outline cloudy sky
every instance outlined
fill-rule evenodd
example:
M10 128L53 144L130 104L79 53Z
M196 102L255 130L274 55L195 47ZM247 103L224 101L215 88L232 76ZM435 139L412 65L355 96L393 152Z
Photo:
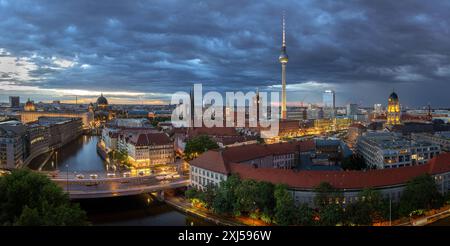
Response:
M111 101L117 103L161 103L170 101L171 93L182 90L188 91L193 83L202 83L205 89L222 91L279 90L281 68L277 60L281 44L281 16L285 10L287 25L287 47L289 62L287 66L288 102L294 104L302 101L320 103L322 90L331 89L336 91L337 103L341 105L351 102L367 105L386 102L387 97L395 88L403 105L412 107L430 104L434 106L450 106L450 1L391 1L333 1L244 1L197 1L193 0L135 1L94 1L90 0L56 1L42 1L0 0L0 101L6 102L9 95L20 95L23 101L29 97L36 101L60 100L69 102L78 96L79 101L90 102L102 92Z

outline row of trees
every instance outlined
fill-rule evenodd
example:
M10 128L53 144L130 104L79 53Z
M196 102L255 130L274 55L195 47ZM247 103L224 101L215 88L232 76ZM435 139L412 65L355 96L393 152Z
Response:
M26 170L15 170L12 174L0 177L0 225L38 226L73 226L88 225L86 213L76 204L71 203L66 193L46 176Z
M378 191L371 189L366 189L360 192L357 201L342 203L343 194L328 183L322 183L314 189L316 194L314 201L315 209L310 208L307 204L296 205L292 195L287 186L282 184L274 185L270 183L251 180L240 180L238 176L232 175L218 186L209 185L205 191L200 191L193 189L186 191L186 197L194 201L199 201L207 208L219 214L230 215L246 215L254 218L258 218L268 223L283 225L369 225L375 222L384 221L390 218L394 219L400 216L409 216L414 210L435 208L442 206L444 200L442 195L437 191L436 185L432 177L428 175L424 175L414 178L407 184L399 203L391 203L388 199L384 199Z

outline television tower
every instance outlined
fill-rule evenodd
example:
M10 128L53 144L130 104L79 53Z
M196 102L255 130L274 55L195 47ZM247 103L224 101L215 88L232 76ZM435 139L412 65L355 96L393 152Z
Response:
M286 52L286 45L285 24L285 16L283 13L282 24L282 42L281 53L279 57L279 62L281 63L282 67L282 100L281 113L281 117L282 119L286 119L286 70L286 65L288 62L288 56Z

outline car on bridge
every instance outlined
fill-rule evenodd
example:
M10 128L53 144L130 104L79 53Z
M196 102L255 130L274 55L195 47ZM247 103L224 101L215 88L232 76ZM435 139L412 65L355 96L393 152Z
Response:
M93 179L97 179L98 177L98 175L96 174L90 174L90 178Z
M78 179L84 179L84 175L82 174L77 174L76 177Z

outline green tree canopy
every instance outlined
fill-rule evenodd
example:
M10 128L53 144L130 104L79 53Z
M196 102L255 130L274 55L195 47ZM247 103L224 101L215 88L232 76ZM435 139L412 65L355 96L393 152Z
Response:
M429 174L425 174L414 178L408 182L406 187L401 197L400 202L400 214L404 216L409 215L412 211L420 209L429 209L439 207L443 204L443 196L439 192L437 188L436 184L433 178Z
M275 203L274 191L275 187L272 183L266 182L257 182L256 191L256 195L255 199L257 208L261 210L264 214L268 215L272 215L274 211Z
M321 208L331 203L333 203L336 198L341 198L342 194L330 184L326 182L321 182L318 186L314 188L315 195L314 202L317 207Z
M187 141L184 152L186 162L193 159L202 153L208 150L215 149L219 148L219 147L216 142L206 135L202 135L195 137Z
M302 204L296 208L295 219L294 223L295 225L308 226L313 225L313 221L314 211L306 204Z
M220 214L230 214L236 212L237 200L236 193L236 189L240 186L241 180L237 175L231 175L224 181L222 181L216 191L216 195L214 199L212 208L216 212Z
M241 184L236 188L235 192L236 198L236 204L235 209L236 209L242 212L249 213L254 211L258 209L256 202L258 198L258 184L256 181L252 180L245 180L241 182Z
M28 170L15 170L9 175L0 177L0 224L7 225L88 225L86 213L79 208L78 204L72 204L62 189L44 175L32 172Z
M282 184L276 184L274 193L275 201L275 220L277 224L282 225L290 225L294 224L295 220L296 207L292 196L289 192L286 185Z
M340 223L344 222L344 214L343 207L338 204L333 203L325 205L321 208L319 213L320 215L320 225L325 226L335 226Z

